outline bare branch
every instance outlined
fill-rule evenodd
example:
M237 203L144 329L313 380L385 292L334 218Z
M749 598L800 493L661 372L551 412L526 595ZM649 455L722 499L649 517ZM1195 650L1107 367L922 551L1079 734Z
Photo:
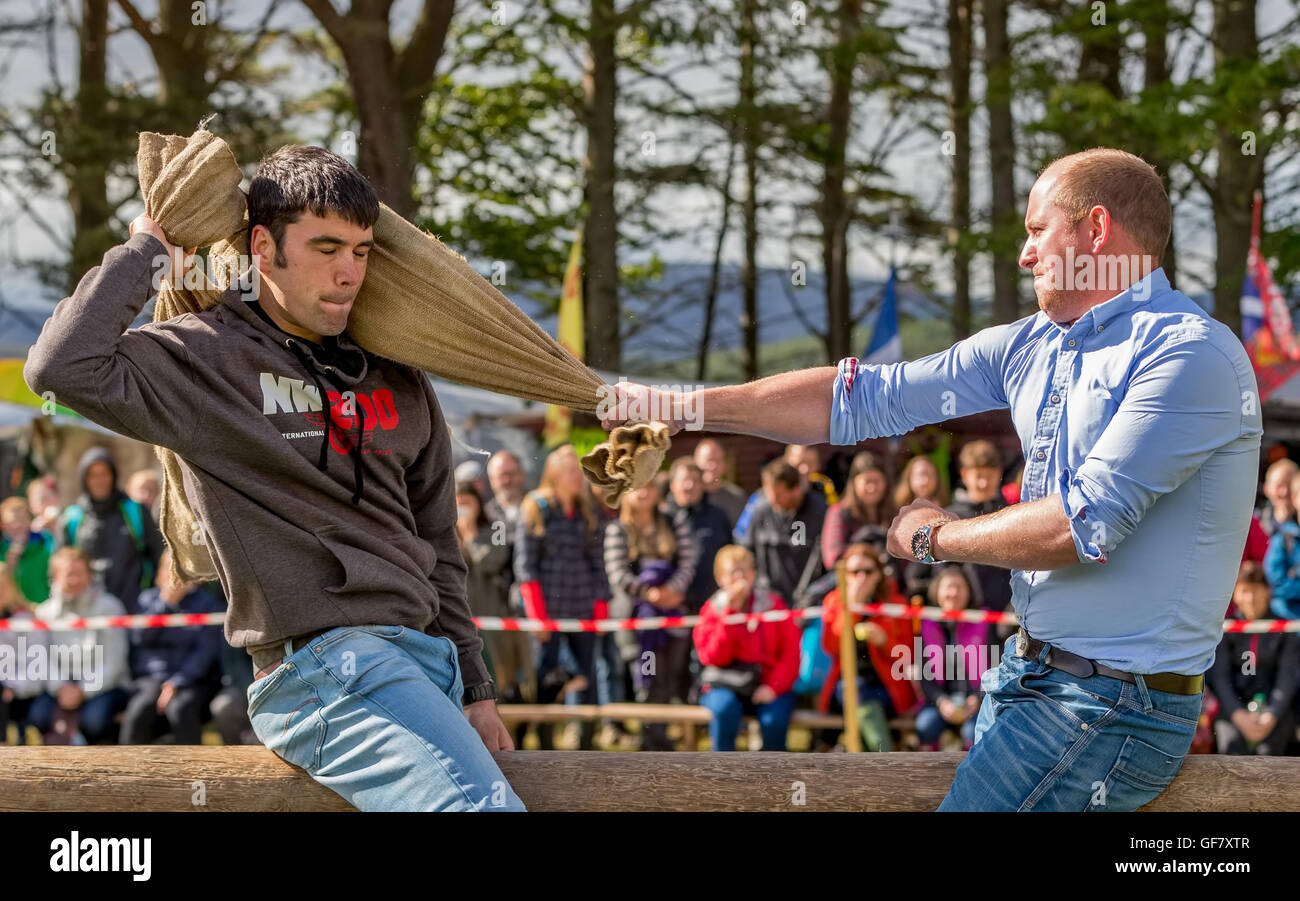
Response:
M348 40L348 29L346 20L336 10L332 4L331 0L301 0L330 36L342 48Z
M119 6L127 16L133 30L146 41L153 52L157 50L160 37L153 29L151 23L143 17L130 0L116 0Z

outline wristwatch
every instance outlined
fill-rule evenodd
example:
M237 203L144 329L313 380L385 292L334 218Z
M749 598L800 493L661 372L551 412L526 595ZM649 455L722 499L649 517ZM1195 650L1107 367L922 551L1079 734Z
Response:
M911 541L911 551L916 560L924 564L932 565L941 562L932 557L931 540L932 531L947 521L939 521L922 526L914 532Z
M498 697L496 687L493 681L490 680L468 688L464 691L461 702L463 706L487 700L494 700Z

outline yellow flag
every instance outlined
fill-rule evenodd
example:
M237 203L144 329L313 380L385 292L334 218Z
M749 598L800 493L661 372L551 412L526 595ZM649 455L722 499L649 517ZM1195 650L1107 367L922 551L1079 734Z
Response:
M558 342L580 360L584 360L584 340L581 277L581 255L583 235L581 227L579 227L570 255L565 275L559 313ZM572 418L571 412L567 407L548 405L543 432L543 441L546 447L554 447L569 441Z

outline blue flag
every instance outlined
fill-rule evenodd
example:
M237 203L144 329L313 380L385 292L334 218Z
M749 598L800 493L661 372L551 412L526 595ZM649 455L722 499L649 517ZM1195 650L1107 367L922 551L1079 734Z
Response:
M863 356L863 363L894 363L902 360L901 338L898 325L897 302L897 276L895 268L891 266L879 311L876 318L871 339Z

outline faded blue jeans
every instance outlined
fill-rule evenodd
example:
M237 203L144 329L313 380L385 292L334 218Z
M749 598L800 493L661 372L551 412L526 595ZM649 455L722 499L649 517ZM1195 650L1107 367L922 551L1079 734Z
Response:
M985 698L979 710L973 746L960 765L940 811L1131 811L1154 799L1174 779L1191 744L1202 705L1202 693L1186 696L1148 689L1139 675L1137 685L1097 674L1083 680L1036 660L1016 656L1014 635L1005 643L1000 665L984 674Z
M248 712L255 735L271 750L363 811L518 810L525 809L462 710L463 683L454 642L399 626L358 626L335 628L317 637L248 688Z

